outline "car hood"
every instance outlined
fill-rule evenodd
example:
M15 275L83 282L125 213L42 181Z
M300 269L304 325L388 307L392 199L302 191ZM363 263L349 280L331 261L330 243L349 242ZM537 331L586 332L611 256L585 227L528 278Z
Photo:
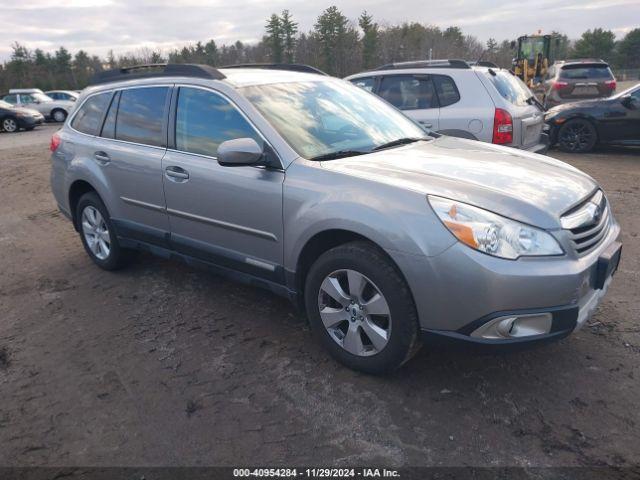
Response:
M552 116L556 114L571 110L585 109L589 109L595 107L599 107L611 102L613 98L610 97L606 98L591 99L571 102L559 105L551 108L547 111L545 116Z
M475 141L443 136L430 141L416 143L359 156L323 162L323 168L388 184L426 194L431 194L459 200L529 224L548 229L560 229L560 216L585 198L597 188L597 183L589 176L569 165L546 156Z

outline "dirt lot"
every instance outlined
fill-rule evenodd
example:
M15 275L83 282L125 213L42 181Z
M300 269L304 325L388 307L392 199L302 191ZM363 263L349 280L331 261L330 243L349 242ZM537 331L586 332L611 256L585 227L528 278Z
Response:
M143 255L133 267L118 273L102 272L90 262L69 222L59 214L48 188L49 165L47 145L54 126L31 132L0 137L0 465L271 465L276 464L351 465L555 465L637 465L640 452L640 335L638 298L640 294L640 152L611 151L576 157L552 153L595 176L606 189L623 229L624 258L609 294L588 327L561 342L530 351L500 356L424 351L392 378L376 378L348 371L329 358L313 340L304 323L285 300L178 264Z

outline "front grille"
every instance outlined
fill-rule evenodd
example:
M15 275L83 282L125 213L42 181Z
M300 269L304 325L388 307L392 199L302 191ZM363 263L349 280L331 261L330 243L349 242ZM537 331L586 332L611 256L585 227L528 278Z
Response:
M569 236L572 244L575 250L579 255L583 255L589 252L598 246L600 242L604 239L609 231L611 224L611 217L609 204L600 190L596 194L583 204L561 218L564 225L569 232Z

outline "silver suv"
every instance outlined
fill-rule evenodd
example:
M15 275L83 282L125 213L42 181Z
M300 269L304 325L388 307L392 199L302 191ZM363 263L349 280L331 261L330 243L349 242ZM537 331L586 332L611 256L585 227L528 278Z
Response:
M584 323L608 288L620 256L619 229L603 191L592 178L570 166L544 156L447 136L433 137L386 102L342 80L316 74L253 68L223 68L189 65L105 72L78 100L79 107L52 140L52 190L62 212L71 219L91 260L106 271L122 267L137 249L199 265L291 298L306 311L313 331L334 357L352 368L376 374L393 370L410 358L422 342L459 342L491 347L510 347L565 337Z
M462 60L435 60L394 63L383 66L375 70L350 76L345 78L356 85L380 96L428 129L447 135L514 147L543 154L548 148L548 135L543 132L544 115L542 106L524 83L507 70L481 65L472 65Z

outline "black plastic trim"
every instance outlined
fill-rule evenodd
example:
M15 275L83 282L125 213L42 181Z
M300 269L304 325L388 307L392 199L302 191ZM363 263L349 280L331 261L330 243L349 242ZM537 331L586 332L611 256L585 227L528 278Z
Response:
M543 308L502 311L494 312L484 316L466 325L453 333L457 333L467 337L478 328L488 322L498 317L524 315L544 313L552 313L552 321L551 334L567 330L573 330L576 325L579 311L579 307L574 305L567 306L562 306ZM505 342L500 339L499 342Z
M207 65L195 64L146 64L103 71L96 74L92 79L90 85L102 84L112 82L146 78L165 77L189 77L219 80L226 78L218 69Z

